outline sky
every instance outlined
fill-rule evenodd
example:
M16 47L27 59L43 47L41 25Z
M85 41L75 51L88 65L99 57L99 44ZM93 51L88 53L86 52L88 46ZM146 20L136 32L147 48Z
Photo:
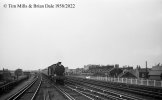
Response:
M0 69L4 68L7 69L14 70L18 68L25 70L31 70L42 69L47 67L59 61L66 67L73 68L80 68L85 66L83 65L94 64L99 64L103 65L112 64L119 64L120 67L127 65L133 66L134 68L138 65L144 68L146 60L148 63L148 67L150 68L154 65L162 62L162 0L1 0L0 3ZM75 8L4 8L3 5L7 4L58 4L64 4L68 3L71 4L75 4Z

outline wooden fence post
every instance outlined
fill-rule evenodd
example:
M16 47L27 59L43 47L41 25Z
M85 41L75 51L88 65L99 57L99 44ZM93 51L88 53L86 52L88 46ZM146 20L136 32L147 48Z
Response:
M131 85L132 83L132 77L131 79Z
M156 84L156 80L154 80L154 87Z

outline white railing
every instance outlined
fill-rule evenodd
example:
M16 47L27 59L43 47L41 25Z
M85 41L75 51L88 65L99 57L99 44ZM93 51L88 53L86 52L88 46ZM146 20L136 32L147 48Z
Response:
M119 78L105 77L101 77L97 76L99 77L90 76L90 77L86 79L92 79L96 80L105 81L117 82L131 84L142 85L149 86L162 87L162 81L151 80L137 79L133 79L123 78Z

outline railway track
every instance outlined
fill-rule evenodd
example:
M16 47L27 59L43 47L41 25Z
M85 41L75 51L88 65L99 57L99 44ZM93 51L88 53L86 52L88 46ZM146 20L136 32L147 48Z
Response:
M88 86L85 89L89 88L91 92L92 90L93 92L92 88L97 88L94 90L99 92L100 91L102 93L106 93L111 94L118 97L128 100L144 100L146 98L151 100L153 99L157 99L155 100L161 99L161 95L157 94L150 94L155 92L151 91L141 90L140 92L140 89L130 89L130 91L128 87L126 90L124 86L123 88L118 86L106 84L104 84L100 82L95 81L83 80L77 79L75 78L71 79L67 79L72 82L74 86L77 84L74 85L74 83L76 83L81 85L76 88L83 86L84 84L84 86ZM121 90L117 92L118 91L114 91L114 89L117 90ZM127 92L128 92L130 93L125 93ZM85 87L81 87L83 88ZM123 91L124 93L122 93Z
M53 88L53 90L56 89L59 93L59 94L55 92L55 96L57 94L59 95L56 97L60 97L63 99L59 99L60 100L94 100L94 99L76 90L72 88L65 85L66 86L60 85L53 84L55 83L53 82L48 79L47 80L47 76L45 80L47 81L45 82L49 82L47 83L51 85L50 88L54 87ZM48 100L52 100L55 99L58 100L58 99L54 98L53 99L51 98L50 99L48 98ZM51 97L50 95L47 97ZM61 97L62 95L64 97ZM45 98L44 100L46 100Z
M38 93L36 98L34 99L37 100L67 100L54 86L51 80L49 80L47 76L43 75L42 76L42 83L40 87L40 89Z
M38 77L34 79L31 83L28 84L16 93L8 98L7 100L34 100L38 91L41 84L42 80L41 76L38 76Z
M90 89L87 88L74 85L67 85L67 87L72 89L73 90L77 91L87 96L90 96L88 97L92 99L90 100L125 100L116 96L108 95L104 93L101 93L101 92Z
M92 96L95 95L97 99L98 98L105 99L105 100L109 99L114 100L146 100L142 98L141 98L126 94L124 94L120 92L113 91L108 89L102 88L94 85L83 83L82 85L74 84L74 82L68 82L72 85L68 85L79 90L80 91L85 91L89 92L89 95L91 92Z
M57 88L60 92L66 96L66 98L68 98L70 100L94 100L94 99L87 95L79 91L74 88L70 87L66 85L67 86L60 86L62 87L58 86L57 87Z
M54 89L55 87L55 91L59 91L59 94L58 92L56 93L50 91L52 90L47 90L46 93L48 95L43 96L46 97L42 100L53 100L54 99L52 95L54 94L60 97L61 95L62 97L62 99L56 99L55 97L55 100L153 100L151 99L145 98L145 96L140 96L134 95L124 92L113 90L108 88L104 86L101 86L101 84L97 83L97 85L95 84L89 83L83 80L82 81L74 79L68 79L66 80L66 84L64 86L60 85L59 85L54 84L51 80L50 81L46 75L46 77L44 81L45 83L46 81L49 85L48 89ZM35 99L37 100L41 100L42 99ZM158 99L153 99L156 100Z
M70 82L65 85L66 86L56 85L52 83L52 82L48 80L48 83L52 85L54 87L63 95L64 95L65 99L68 100L66 99L71 100L144 100L144 99L132 97L131 96L127 97L123 95L120 95L116 93L116 94L109 91L106 91L104 88L104 90L93 85L94 86L90 85L92 86L86 84L86 86L75 84L74 84L75 82L70 83ZM51 100L53 99L48 99ZM48 97L50 97L49 95Z

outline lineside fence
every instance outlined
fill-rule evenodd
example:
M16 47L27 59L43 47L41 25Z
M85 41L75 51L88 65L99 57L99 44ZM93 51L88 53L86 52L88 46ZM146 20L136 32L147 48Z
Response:
M89 76L84 78L89 79L104 81L117 82L122 83L133 84L140 85L151 86L158 87L162 87L162 81L150 80L139 79L135 79L121 78L116 78L108 77L104 77L96 76L98 77L93 76Z

